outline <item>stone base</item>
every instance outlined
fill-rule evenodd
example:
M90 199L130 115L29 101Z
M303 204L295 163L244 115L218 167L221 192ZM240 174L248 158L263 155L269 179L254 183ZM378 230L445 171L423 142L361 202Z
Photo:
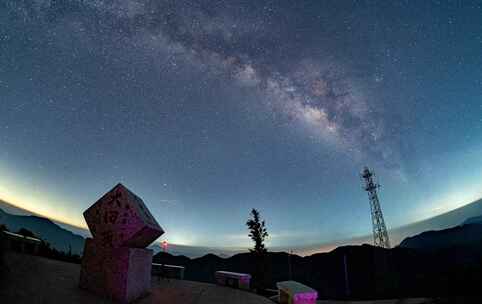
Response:
M97 244L93 239L86 238L82 262L79 287L114 300L124 303L128 303L148 294L150 290L151 284L152 250L147 249L122 247L116 248L106 248Z

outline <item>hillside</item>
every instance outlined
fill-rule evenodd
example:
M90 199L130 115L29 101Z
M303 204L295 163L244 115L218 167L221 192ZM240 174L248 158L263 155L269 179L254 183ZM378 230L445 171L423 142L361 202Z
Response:
M475 216L477 217L473 217L469 218L462 223L464 224L482 224L482 216Z
M84 238L69 231L61 227L50 220L45 218L32 215L13 215L8 213L1 209L0 210L0 224L5 224L9 230L15 232L22 228L28 229L36 235L50 244L54 248L61 251L68 252L71 247L72 254L82 254L84 243Z
M40 215L28 210L18 207L0 199L0 209L12 215L26 215L26 216L30 215L35 216L44 217ZM88 229L79 227L51 219L52 222L65 229L83 237L92 237Z
M482 224L465 224L454 227L437 231L427 231L412 237L408 237L400 243L400 247L407 248L428 250L432 251L457 246L471 245L473 244L482 243Z
M392 245L400 244L403 240L426 231L446 229L460 224L466 221L482 221L476 218L482 214L482 199L449 212L418 222L389 230L390 237ZM184 255L191 258L200 257L208 253L213 253L223 258L247 251L240 248L217 248L169 244L169 252L175 255ZM294 248L296 253L304 256L319 252L329 251L334 248L348 244L356 245L366 243L371 243L372 238L369 234L361 237L345 240L340 240L335 242L314 244ZM0 200L0 208L13 215L36 215L26 210L19 208ZM59 227L85 237L91 235L87 230L61 223L50 221ZM149 247L156 253L162 249L155 243ZM274 250L281 251L293 250L293 248L284 248L280 247Z
M266 270L270 287L275 288L275 282L291 279L304 283L318 290L321 298L378 298L450 295L445 293L454 292L467 295L477 295L479 283L482 279L482 224L465 224L463 225L437 231L428 231L408 238L401 242L401 246L390 250L378 248L369 245L340 247L328 253L321 253L303 257L282 252L270 252L265 261ZM241 253L225 258L210 254L194 259L181 255L175 256L168 253L160 252L155 255L154 262L186 266L185 279L210 283L214 282L214 271L225 270L255 274L255 261L250 253ZM64 229L47 219L36 216L12 215L0 209L0 223L4 223L12 232L24 227L32 231L58 249L67 251L70 243L73 254L82 252L84 239ZM472 204L430 220L445 224L459 219L458 223L476 223L480 220L477 207L481 205L481 200ZM150 246L159 252L159 246L155 244ZM471 215L468 219L462 215ZM345 260L347 276L345 278Z
M383 249L368 245L339 247L331 252L302 257L281 252L270 252L264 262L268 275L269 287L275 288L275 282L292 279L298 281L314 288L318 291L321 299L375 299L409 297L423 297L448 296L459 294L471 296L479 295L479 286L482 279L482 243L472 243L462 246L454 246L429 252L399 247L392 249ZM186 266L185 279L211 283L214 282L214 271L223 270L255 274L255 258L249 253L238 254L224 259L214 255L206 255L200 258L190 259L186 257L174 256L167 253L159 253L154 258L154 262ZM346 278L345 275L345 260L346 262ZM290 261L292 271L290 276Z
M482 199L480 199L471 203L453 210L434 217L403 226L396 228L392 228L389 232L392 245L400 244L405 238L419 234L425 231L438 230L445 229L459 225L468 219L482 215Z

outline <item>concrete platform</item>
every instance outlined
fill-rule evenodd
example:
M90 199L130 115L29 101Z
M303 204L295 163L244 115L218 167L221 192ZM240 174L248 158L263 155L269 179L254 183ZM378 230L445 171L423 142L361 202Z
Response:
M76 304L84 303L105 304L113 302L108 299L104 299L78 288L80 269L80 265L61 262L34 256L12 253L6 253L5 260L9 269L0 273L0 303L36 304L63 303ZM244 291L211 284L197 282L174 280L159 280L153 279L151 294L147 297L139 300L134 304L152 304L156 303L183 304L219 304L223 303L236 304L273 304L272 300ZM397 299L395 300L367 301L330 301L324 300L316 302L322 304L408 304L439 303L426 299ZM440 302L443 303L481 303L478 298L473 301L453 302Z
M78 288L80 269L80 265L61 262L34 256L12 253L7 253L4 258L9 268L0 275L0 303L36 304L61 303L77 304L84 303L114 303L108 299L104 299L86 291ZM268 299L245 291L204 283L176 280L161 280L153 279L151 293L150 295L135 302L137 304L165 303L174 304L219 304L223 303L242 304L274 304Z
M153 288L150 297L141 300L138 304L162 303L160 299L172 299L167 303L178 304L219 304L223 303L236 304L273 304L273 302L266 298L238 289L231 288L204 283L188 281L172 280L169 283L166 279L157 284L153 284Z
M440 302L435 302L434 300L426 298L413 298L409 299L394 299L366 301L331 301L323 300L316 302L319 304L437 304Z

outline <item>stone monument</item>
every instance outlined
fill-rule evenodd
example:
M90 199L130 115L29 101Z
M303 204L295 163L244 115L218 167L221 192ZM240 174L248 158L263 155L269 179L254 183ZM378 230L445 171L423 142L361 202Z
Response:
M84 212L84 218L93 237L86 239L83 253L79 287L124 303L128 303L149 293L151 283L152 251L145 248L165 232L162 229L147 208L141 199L121 184L118 184Z

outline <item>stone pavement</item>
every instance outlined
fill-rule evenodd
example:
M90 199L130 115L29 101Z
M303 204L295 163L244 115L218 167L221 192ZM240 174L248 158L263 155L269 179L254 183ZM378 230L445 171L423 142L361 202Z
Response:
M107 304L112 302L107 299L99 297L78 287L78 280L80 272L80 265L51 260L39 257L14 253L6 253L5 260L9 269L0 274L0 303L33 304L65 303L74 304L80 303ZM234 304L274 304L270 300L248 292L205 283L171 280L170 282L153 278L151 292L149 296L133 303L136 304L166 303L173 304L219 304L223 303ZM434 303L427 299L401 299L399 300L364 301L319 301L320 304L411 304ZM482 303L479 299L474 301L454 302L442 302L445 303Z
M323 300L319 301L316 303L323 304L431 304L435 302L431 299L425 298L411 298L409 299L398 299L378 300L356 301L343 301Z
M162 280L159 282L153 279L153 282L150 296L139 301L138 304L162 303L162 299L169 299L168 303L173 304L219 304L223 303L236 304L274 304L270 300L252 293L236 289L204 283L188 281L172 280Z
M88 303L99 304L116 303L104 298L100 297L78 287L80 271L80 265L74 264L28 255L8 252L5 256L5 261L9 268L0 275L0 303L33 304L67 303L72 304ZM274 304L270 300L245 291L198 282L169 280L170 282L153 278L151 292L149 296L134 302L134 304L166 303L173 304L202 304L206 303L213 304L229 303L235 304L239 303L248 304Z

